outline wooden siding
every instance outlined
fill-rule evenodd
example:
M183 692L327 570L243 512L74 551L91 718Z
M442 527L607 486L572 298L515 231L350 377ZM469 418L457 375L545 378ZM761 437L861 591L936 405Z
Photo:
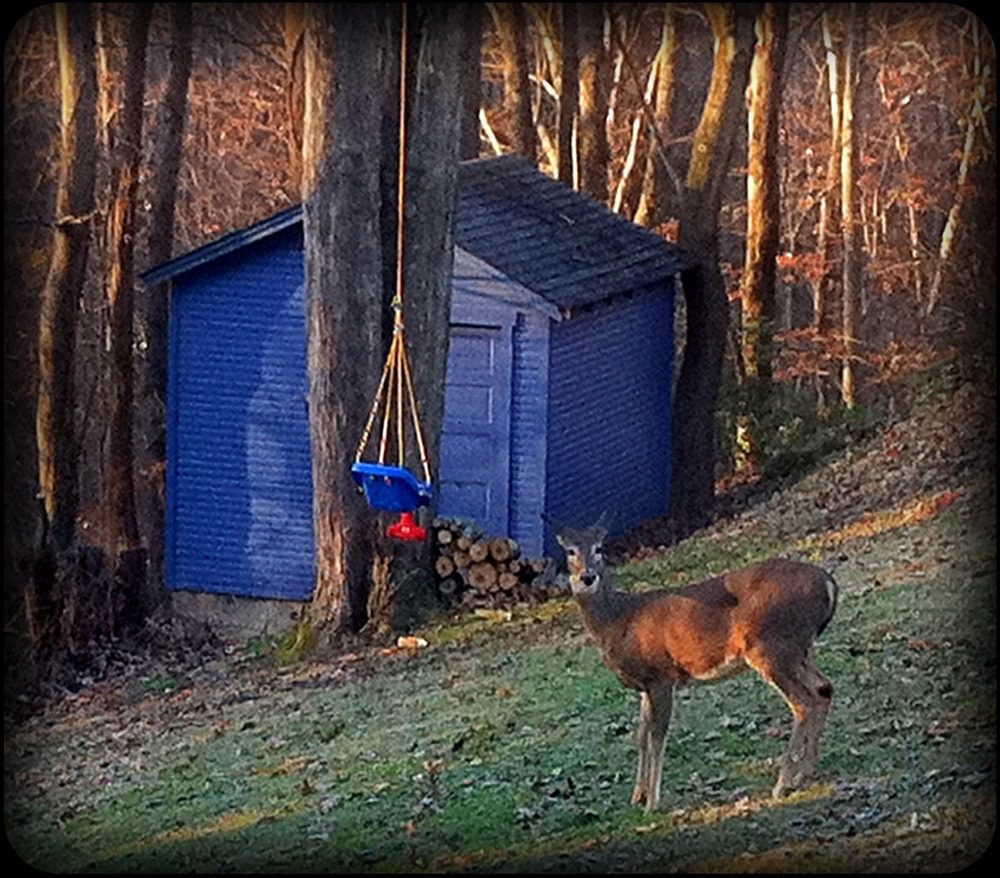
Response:
M511 419L510 535L519 542L524 553L541 555L544 545L544 528L541 516L545 508L546 462L546 430L549 358L548 349L551 321L545 316L536 312L520 312L513 330L513 361Z
M167 581L171 588L305 600L311 594L314 581L310 451L308 434L305 321L301 254L295 233L273 238L266 247L255 247L189 275L172 296L168 442Z
M669 495L671 420L671 369L673 342L673 312L672 285L664 284L658 289L595 308L552 327L549 382L546 512L563 524L590 525L604 513L611 515L613 531L620 532L647 518L665 513ZM547 533L546 549L555 552L553 536Z

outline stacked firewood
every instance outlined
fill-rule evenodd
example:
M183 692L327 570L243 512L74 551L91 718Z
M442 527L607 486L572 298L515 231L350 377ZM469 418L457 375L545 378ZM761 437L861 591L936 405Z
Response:
M536 603L568 592L556 581L555 566L551 559L523 557L517 542L507 537L487 535L470 523L436 517L431 523L430 535L435 548L435 567L439 591L454 605L471 608L494 608L509 607L521 602Z

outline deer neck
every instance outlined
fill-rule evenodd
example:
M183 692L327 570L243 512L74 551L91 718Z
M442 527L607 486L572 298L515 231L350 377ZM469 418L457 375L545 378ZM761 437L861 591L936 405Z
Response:
M625 620L638 602L638 596L633 594L617 590L610 584L602 584L602 587L592 592L579 593L575 596L580 607L585 627L600 642L618 627L617 623Z

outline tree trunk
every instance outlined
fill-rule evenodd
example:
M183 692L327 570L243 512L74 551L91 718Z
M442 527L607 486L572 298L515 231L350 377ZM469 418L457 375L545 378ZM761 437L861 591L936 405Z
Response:
M865 25L865 6L852 3L849 8L845 51L840 154L842 258L842 317L843 355L841 375L841 393L844 404L850 409L856 405L856 395L854 362L857 336L856 315L860 277L860 255L856 232L855 171L857 152L857 132L855 122L855 99L861 55L864 47Z
M437 472L444 411L444 391L450 335L451 285L454 252L453 223L455 212L462 113L463 75L462 58L470 52L469 40L478 41L473 4L428 4L410 8L410 30L414 37L410 68L405 229L405 309L406 335L421 425L432 475ZM367 602L367 631L378 632L392 626L397 594L406 590L409 602L414 602L413 589L434 583L432 545L428 543L401 543L389 540L379 528L371 568L372 590Z
M818 331L823 332L827 326L832 275L829 256L830 218L836 212L836 192L839 180L841 134L840 130L842 115L840 106L841 96L838 68L838 59L830 26L829 13L824 11L822 15L822 32L826 55L831 123L830 148L824 189L820 200L819 219L817 234L817 247L820 255L818 275L814 280L814 322Z
M317 579L311 606L312 623L333 633L360 629L364 621L372 553L373 523L350 478L354 437L364 423L385 353L381 186L384 103L390 92L395 55L388 9L381 4L308 6L305 70L307 102L304 127L304 173L307 190L304 213L304 240L308 311L308 356L310 427L313 467L313 513Z
M287 141L289 176L294 198L300 198L302 182L302 158L304 106L305 102L304 57L305 3L284 3L283 31L286 72L286 94L288 117L288 132Z
M484 19L484 9L481 3L470 3L467 9L467 29L462 47L461 70L461 91L462 111L460 127L460 140L459 157L463 160L475 159L479 157L480 145L480 130L479 113L482 101L481 68L482 42Z
M727 327L728 301L718 257L718 222L723 182L727 174L732 147L741 118L752 44L752 20L742 6L736 13L730 5L707 6L716 40L712 77L702 116L693 137L691 158L685 183L679 243L696 257L698 263L681 277L687 313L685 347L676 390L674 409L672 481L670 512L676 536L682 537L710 521L714 501L714 468L717 442L716 413Z
M146 582L146 554L140 544L135 492L133 426L135 392L134 381L134 243L136 235L136 206L142 150L143 101L145 90L146 50L152 6L138 3L114 10L103 4L99 16L121 15L124 50L120 77L122 85L120 102L110 97L103 103L114 110L108 121L109 202L105 219L103 263L103 307L106 315L107 349L106 383L98 406L103 415L103 430L100 499L102 529L88 537L94 557L102 553L109 574L104 611L91 618L80 612L79 623L94 625L98 634L114 634L141 621L153 599ZM94 607L96 595L79 595L79 607ZM101 592L101 580L83 585ZM99 85L102 92L111 87L109 79Z
M580 94L577 138L579 154L579 189L601 203L606 203L608 198L608 167L610 155L606 127L608 106L607 57L603 42L604 8L602 3L577 5L580 64L579 87Z
M379 534L382 526L354 489L350 474L354 450L376 389L392 329L389 305L395 272L395 163L397 151L399 30L390 7L364 6L309 7L306 65L308 97L304 143L304 167L309 194L305 204L305 259L309 303L308 350L317 578L311 609L312 623L332 634L361 629L370 609L384 605L378 597L399 588L400 566L391 562L397 551ZM454 203L461 110L461 58L470 30L468 5L445 4L410 7L409 142L407 161L404 310L412 352L413 376L432 469L436 464L447 354Z
M653 61L642 97L643 104L637 109L632 122L628 149L619 180L616 186L612 206L612 210L630 217L634 216L642 185L642 176L635 172L639 163L639 155L644 152L644 148L647 138L646 111L653 98L656 82L657 64Z
M574 165L573 135L579 100L579 80L577 24L577 5L570 3L560 5L562 20L562 37L560 75L560 90L558 124L558 180L575 188L577 184Z
M929 290L926 313L930 317L939 301L942 281L952 255L956 234L960 224L962 209L968 193L968 176L973 163L973 152L976 128L981 118L985 101L987 81L990 77L989 64L983 64L978 16L970 12L969 16L974 45L972 97L968 114L965 118L965 135L960 156L954 199L940 238L937 261Z
M536 162L537 156L537 138L532 114L530 82L528 73L526 16L523 3L493 3L490 7L500 40L504 86L504 96L503 101L504 115L512 133L512 147L515 152Z
M133 370L134 264L135 214L142 141L143 98L145 90L146 47L152 8L146 3L122 7L121 13L125 18L125 56L122 73L123 90L121 107L113 122L112 153L112 200L107 214L104 292L108 318L110 362L105 443L107 459L102 497L107 516L109 543L105 548L111 561L121 552L136 549L139 544L133 473L133 432L132 425L134 394Z
M749 93L747 202L747 253L741 284L742 312L742 350L744 375L758 379L766 387L771 381L775 311L776 262L780 231L780 197L777 159L779 118L788 10L784 5L768 3L758 17L756 27L757 40L750 75Z
M76 404L74 382L76 317L85 275L94 202L96 114L96 82L94 32L89 4L57 4L55 8L61 111L59 165L52 250L48 273L41 292L38 328L38 384L36 424L39 493L43 510L43 530L35 578L28 599L27 617L33 642L39 645L59 620L57 587L64 573L60 568L74 539L78 497L79 444L74 422Z
M140 331L144 342L144 355L139 359L137 381L140 388L138 411L140 423L136 454L141 477L137 483L140 529L149 554L149 581L151 589L158 589L162 582L164 507L165 501L167 334L169 290L166 283L145 290L138 303ZM192 60L192 8L190 3L170 4L169 70L165 91L152 135L154 160L150 163L148 265L159 265L173 256L175 212L188 102L187 98Z
M671 107L675 83L676 60L678 45L673 7L668 4L663 7L664 18L660 46L655 59L656 81L654 115L659 137L648 137L648 146L641 194L634 218L636 223L649 227L657 226L664 220L667 200L667 176L658 152L665 147L669 136Z

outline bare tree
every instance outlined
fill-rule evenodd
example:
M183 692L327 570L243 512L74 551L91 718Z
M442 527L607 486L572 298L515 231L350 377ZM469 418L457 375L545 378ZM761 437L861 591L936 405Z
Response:
M146 290L137 306L143 353L137 363L139 434L136 450L136 461L141 477L136 484L140 527L148 551L150 589L157 589L162 580L162 568L166 429L165 410L167 362L167 288L162 286ZM148 183L149 219L147 264L160 265L173 255L175 216L192 59L192 8L190 3L171 3L169 7L169 70L164 94L150 134L153 152Z
M307 106L304 131L306 277L309 301L308 357L317 577L310 613L315 626L331 634L356 630L366 623L373 588L384 594L392 591L393 566L373 513L365 507L349 479L353 453L380 375L392 326L387 319L395 274L395 229L399 29L391 7L375 4L363 6L308 7L306 54ZM452 250L451 238L461 110L460 69L462 42L470 33L467 7L454 4L417 6L417 19L410 22L410 82L412 135L406 157L409 166L406 217L422 219L407 225L405 312L415 343L414 382L422 389L421 412L434 456L443 412Z
M147 4L127 5L117 12L123 17L125 38L120 112L114 113L109 130L111 177L111 197L106 216L104 267L104 293L108 322L109 363L104 446L107 457L102 495L105 513L107 561L115 572L120 594L131 603L145 586L145 553L140 550L133 470L133 412L135 395L133 378L134 312L136 209L143 136L143 101L145 90L146 48L152 8Z
M819 274L815 283L814 319L817 329L823 331L826 325L829 295L832 279L829 262L830 218L836 211L836 198L839 179L842 112L841 107L841 81L840 64L833 37L829 12L824 9L821 20L822 33L826 61L830 116L830 147L824 188L820 198L817 244L819 251Z
M776 262L779 240L780 197L777 160L779 115L781 96L781 74L784 61L788 11L786 6L768 2L756 20L756 44L750 73L748 103L747 244L746 259L741 283L742 317L742 355L744 375L759 378L766 384L770 382L775 301Z
M841 394L844 404L850 408L856 403L854 362L857 336L856 310L860 280L860 250L856 235L855 174L857 155L857 133L855 121L855 100L861 56L864 47L865 27L865 5L852 3L849 8L844 59L844 67L840 153L842 261L842 317L843 355L841 375Z
M654 60L656 72L656 84L653 110L655 119L656 131L650 133L641 194L634 218L637 223L647 226L657 226L665 217L668 179L659 154L669 137L671 108L676 80L676 63L678 44L674 7L666 3L663 8L663 20L660 45Z
M78 498L79 444L74 422L75 400L74 370L76 314L84 284L94 205L96 113L97 107L94 30L90 7L84 4L58 4L54 7L58 52L61 113L58 174L51 259L41 295L38 326L38 381L36 428L39 492L43 508L43 535L27 615L34 643L41 641L50 625L58 621L58 584L65 575L66 554L74 541Z
M931 281L927 303L927 315L932 314L939 300L944 272L948 269L961 219L962 210L968 194L968 178L973 162L977 128L981 125L986 132L984 109L987 83L990 78L990 65L984 62L979 20L976 14L970 11L968 15L973 44L972 75L972 92L967 113L962 121L964 133L953 202L940 238L937 263Z
M482 3L469 3L467 10L467 27L460 60L462 81L461 88L462 112L460 138L460 158L464 160L478 158L480 145L480 128L479 115L482 99L481 67L484 18L484 8Z
M524 5L520 3L491 3L489 7L500 39L504 90L503 107L513 135L512 147L514 152L536 161L538 146L532 111L527 50L527 26Z
M607 55L604 44L604 31L605 11L602 3L577 5L579 52L579 114L577 136L579 155L579 189L602 203L608 199L608 167L610 154L606 126L608 106Z
M562 33L559 94L558 137L558 179L568 185L576 187L574 144L574 132L579 100L579 69L577 11L576 4L566 3L560 5L562 24Z
M304 56L303 52L305 21L305 3L288 2L284 4L283 32L286 70L286 90L288 113L288 133L287 140L290 184L297 197L302 185L302 130L305 98L304 89Z
M728 319L728 301L718 256L718 228L723 182L728 172L732 146L741 118L751 54L753 21L749 12L741 6L734 10L730 4L709 4L706 9L715 37L715 51L710 89L692 142L691 155L683 193L679 241L698 261L681 276L687 316L684 355L677 382L674 410L672 486L669 512L678 536L684 536L709 520L714 503L714 471L717 435L715 422Z

